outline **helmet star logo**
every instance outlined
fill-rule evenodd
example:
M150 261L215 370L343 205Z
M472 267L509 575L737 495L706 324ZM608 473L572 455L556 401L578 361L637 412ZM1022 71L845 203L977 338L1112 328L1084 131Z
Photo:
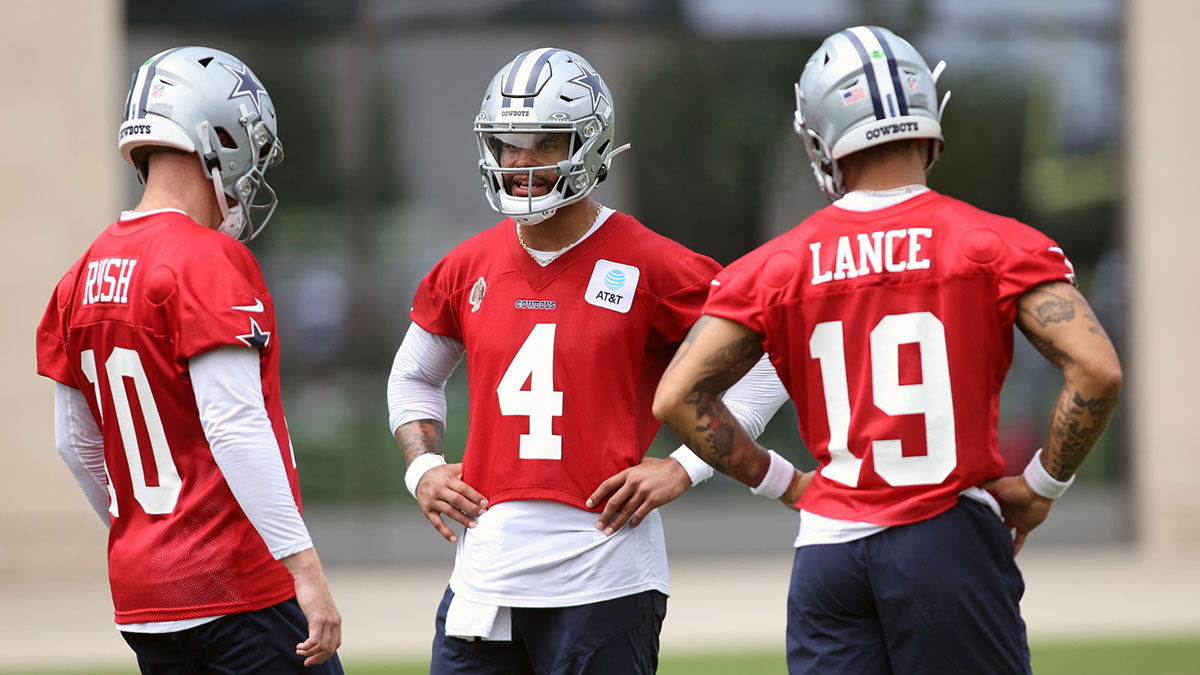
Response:
M570 83L575 83L588 89L591 95L593 111L597 109L600 100L606 100L611 104L604 92L602 83L598 73L589 71L581 66L581 75L567 81Z
M262 115L262 97L267 94L266 90L256 78L253 73L248 70L244 64L239 64L240 68L226 63L221 64L236 77L237 81L234 88L228 97L229 101L238 97L248 97L252 101L258 115Z

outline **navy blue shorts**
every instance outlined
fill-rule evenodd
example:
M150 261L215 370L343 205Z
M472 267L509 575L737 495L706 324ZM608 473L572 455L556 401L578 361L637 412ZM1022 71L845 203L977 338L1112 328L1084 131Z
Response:
M787 648L789 673L854 674L921 673L1030 674L1030 659L1025 628L1018 609L1025 585L1013 557L1013 539L994 512L975 500L961 498L955 507L929 520L891 528L870 537L842 544L803 546L796 551L788 602Z
M468 640L445 636L445 618L453 593L448 587L436 615L436 632L432 651L430 675L652 675L657 669L660 631L666 610L666 596L658 591L649 591L600 602L562 608L512 608L512 641Z
M291 599L260 610L231 614L199 626L181 631L159 634L122 632L123 637L136 653L142 675L191 675L200 673L249 675L299 673L310 675L342 675L343 671L337 654L322 665L306 668L303 657L296 654L296 645L308 638L308 623L296 599Z

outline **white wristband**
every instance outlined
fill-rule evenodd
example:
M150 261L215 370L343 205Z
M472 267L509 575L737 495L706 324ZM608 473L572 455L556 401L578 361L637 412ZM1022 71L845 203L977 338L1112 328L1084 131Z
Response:
M1047 472L1041 462L1042 449L1039 449L1035 454L1023 472L1023 476L1026 482L1035 493L1044 498L1053 500L1059 498L1071 486L1075 478L1074 474L1065 482L1057 480Z
M706 480L714 474L713 468L692 452L686 445L682 445L678 449L671 453L670 457L676 460L684 469L687 473L693 487Z
M795 468L790 462L772 450L768 450L770 457L770 464L767 472L760 484L750 490L752 494L763 496L774 499L779 498L786 492L794 476Z
M425 473L438 466L445 465L446 461L443 455L430 452L421 455L414 459L407 468L405 476L405 481L408 491L416 498L416 492L419 482Z

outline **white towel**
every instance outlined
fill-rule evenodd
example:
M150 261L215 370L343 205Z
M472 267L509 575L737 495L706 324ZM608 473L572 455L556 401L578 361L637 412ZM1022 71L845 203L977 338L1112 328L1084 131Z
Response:
M468 639L480 639L496 641L512 641L512 631L511 608L477 603L455 594L447 610L445 632L447 636Z

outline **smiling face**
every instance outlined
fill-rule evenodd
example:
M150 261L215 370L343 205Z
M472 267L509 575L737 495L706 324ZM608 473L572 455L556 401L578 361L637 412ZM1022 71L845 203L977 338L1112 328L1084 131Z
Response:
M541 167L553 167L568 158L570 150L570 133L559 132L555 133L499 133L491 135L489 142L502 168L513 169ZM539 197L548 194L554 187L560 178L554 168L540 171L528 172L504 172L502 178L504 191L514 197Z

